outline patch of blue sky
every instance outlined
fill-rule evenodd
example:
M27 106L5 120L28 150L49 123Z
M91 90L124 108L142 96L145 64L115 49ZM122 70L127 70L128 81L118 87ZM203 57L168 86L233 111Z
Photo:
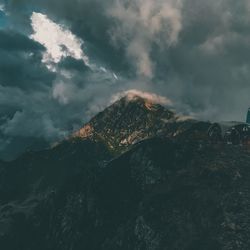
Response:
M0 10L0 29L1 29L5 28L8 24L8 20L6 14L4 13L5 12Z

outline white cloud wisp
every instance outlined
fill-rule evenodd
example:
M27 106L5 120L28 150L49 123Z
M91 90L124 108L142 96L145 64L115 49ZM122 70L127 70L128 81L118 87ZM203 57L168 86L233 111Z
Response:
M33 12L31 19L31 24L34 32L31 36L32 39L38 42L43 45L47 49L43 56L43 62L49 66L51 64L60 62L64 57L70 56L78 60L83 60L85 64L89 66L89 58L84 53L82 49L83 41L75 36L71 31L49 19L46 15L39 13Z

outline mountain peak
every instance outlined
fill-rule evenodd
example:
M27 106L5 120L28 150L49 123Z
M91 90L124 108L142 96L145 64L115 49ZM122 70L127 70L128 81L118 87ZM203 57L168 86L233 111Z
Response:
M147 92L143 92L138 90L130 90L128 91L122 92L115 95L112 99L112 103L116 105L124 105L124 104L128 105L128 104L132 105L132 104L145 108L150 111L156 111L160 109L162 110L167 106L172 106L172 102L168 99L166 97L160 96L156 94Z
M98 114L93 118L79 130L73 134L73 138L83 139L90 138L93 140L100 140L107 144L109 148L116 151L118 148L120 150L139 141L156 135L162 132L167 127L167 123L176 119L176 117L174 113L160 104L169 104L168 100L162 97L156 95L143 92L133 91L129 91L122 95L117 96L113 104Z
M172 106L172 102L168 99L166 97L160 96L156 94L147 92L140 91L138 90L133 89L123 92L121 92L112 97L112 102L115 102L120 100L125 99L130 102L136 102L136 101L148 103L152 104L156 104L164 106Z

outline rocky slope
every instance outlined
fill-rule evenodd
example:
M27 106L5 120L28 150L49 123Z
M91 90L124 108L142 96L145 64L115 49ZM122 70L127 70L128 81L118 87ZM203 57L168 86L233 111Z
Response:
M208 123L189 120L183 122L171 111L140 98L129 100L124 98L99 114L70 138L54 148L34 153L28 153L10 163L0 162L0 249L11 250L112 250L162 250L166 249L175 250L246 250L250 248L250 154L247 148L236 146L211 144L206 137Z
M126 96L121 99L100 113L72 136L76 138L85 138L90 137L96 140L105 142L109 148L115 150L122 149L139 141L156 135L167 129L169 123L173 122L176 118L173 112L170 111L157 104L153 103L138 96L134 96L131 100Z

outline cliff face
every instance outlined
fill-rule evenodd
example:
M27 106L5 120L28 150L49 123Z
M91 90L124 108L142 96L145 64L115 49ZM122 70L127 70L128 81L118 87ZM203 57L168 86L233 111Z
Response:
M29 153L10 163L0 162L0 248L7 250L72 250L89 249L160 250L165 249L188 250L205 249L242 250L250 248L250 155L247 148L238 146L210 144L206 136L208 123L190 120L182 121L172 112L158 105L139 98L131 100L124 98L99 114L70 138L51 149L35 153Z

